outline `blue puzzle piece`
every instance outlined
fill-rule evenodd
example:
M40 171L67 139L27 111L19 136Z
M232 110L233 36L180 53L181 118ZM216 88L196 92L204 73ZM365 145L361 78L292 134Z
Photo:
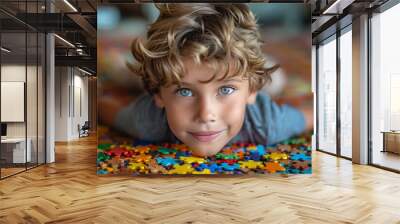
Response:
M157 158L156 159L158 164L159 164L165 167L177 164L177 161L174 159L169 157L165 158L159 158L161 157Z
M222 168L218 165L214 163L210 164L203 164L205 163L201 164L198 167L194 168L198 171L201 171L205 169L209 169L212 173L219 172L223 171L222 170Z
M311 157L306 155L303 153L295 154L297 153L291 153L290 158L292 160L311 160Z
M265 148L263 145L257 145L257 147L256 148L259 155L264 155L266 153Z
M98 169L97 174L103 175L108 173L108 171L104 170L99 170Z
M249 160L259 161L261 156L260 155L258 151L251 151L250 155L250 159Z
M230 165L226 163L221 163L220 166L221 168L227 171L234 171L235 169L239 169L240 167L240 165L236 163L237 164Z
M295 174L299 174L300 172L300 170L296 169L290 169L289 168L288 173Z

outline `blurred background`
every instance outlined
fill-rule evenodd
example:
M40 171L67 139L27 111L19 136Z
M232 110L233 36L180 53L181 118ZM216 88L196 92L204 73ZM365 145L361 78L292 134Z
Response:
M296 106L306 103L312 106L311 77L311 11L308 5L291 3L250 3L249 6L257 18L260 32L265 43L263 49L267 62L265 66L269 67L279 63L280 67L272 76L272 82L266 85L262 91L269 93L273 99L279 103L287 103ZM130 51L130 46L133 39L145 35L148 27L159 15L158 11L153 3L140 4L130 3L122 4L98 4L97 18L98 38L98 82L99 98L112 95L122 99L130 100L128 96L140 93L143 89L140 79L131 72L126 65L127 62L133 63L134 59ZM98 108L100 113L108 108Z

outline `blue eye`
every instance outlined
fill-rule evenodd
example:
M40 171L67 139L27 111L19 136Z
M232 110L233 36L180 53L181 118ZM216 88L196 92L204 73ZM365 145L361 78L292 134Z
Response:
M222 95L229 95L233 93L236 89L232 87L230 87L224 86L226 87L221 87L219 90L219 94Z
M189 97L193 95L192 91L190 89L186 88L181 88L177 90L176 93L176 94L180 96Z

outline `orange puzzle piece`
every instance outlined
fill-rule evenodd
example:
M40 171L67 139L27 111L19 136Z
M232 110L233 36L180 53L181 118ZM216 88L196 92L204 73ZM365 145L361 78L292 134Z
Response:
M270 162L266 163L266 164L264 168L268 173L275 173L277 171L285 171L285 168L280 165L280 163L276 162Z

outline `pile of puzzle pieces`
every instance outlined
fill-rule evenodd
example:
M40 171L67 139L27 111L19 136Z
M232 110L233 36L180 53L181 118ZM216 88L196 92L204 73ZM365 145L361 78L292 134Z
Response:
M290 139L279 144L265 146L261 145L247 144L234 144L224 148L220 152L213 156L209 157L196 157L192 155L190 150L187 146L179 144L162 144L162 145L126 143L122 144L102 142L98 145L97 158L97 173L101 175L108 174L124 174L135 175L158 174L247 174L265 174L272 173L295 174L308 174L312 172L311 165L311 149L309 135Z

